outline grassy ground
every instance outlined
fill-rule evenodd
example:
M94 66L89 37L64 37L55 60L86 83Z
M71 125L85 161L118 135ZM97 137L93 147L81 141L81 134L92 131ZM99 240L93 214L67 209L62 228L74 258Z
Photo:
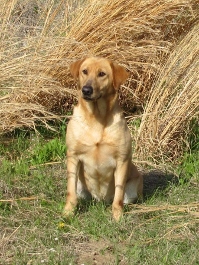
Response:
M65 147L64 142L65 126L63 125L56 134L43 131L39 134L23 132L1 139L0 154L0 237L0 264L29 264L86 264L165 264L194 265L199 264L199 256L198 252L199 242L199 207L198 182L199 176L198 145L194 146L189 154L185 154L184 158L178 168L180 178L176 180L173 176L154 171L144 174L144 188L145 198L143 204L126 206L124 217L118 224L111 219L111 207L102 203L80 201L76 216L68 220L62 219L61 212L64 205L66 188L65 165L64 161L65 155Z

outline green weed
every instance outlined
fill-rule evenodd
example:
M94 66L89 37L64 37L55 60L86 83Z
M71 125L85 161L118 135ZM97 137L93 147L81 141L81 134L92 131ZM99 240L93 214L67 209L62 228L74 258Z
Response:
M65 156L66 150L66 146L61 141L60 143L60 139L56 138L47 142L43 142L37 145L34 150L33 149L31 160L30 158L30 163L33 165L37 165L49 162L50 161L58 161L64 158Z

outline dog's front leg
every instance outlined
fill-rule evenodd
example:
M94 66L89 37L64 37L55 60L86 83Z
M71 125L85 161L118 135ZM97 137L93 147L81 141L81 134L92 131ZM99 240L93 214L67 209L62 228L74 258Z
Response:
M74 210L77 204L77 195L76 191L77 187L77 176L79 160L73 155L68 151L67 154L67 191L66 204L64 208L63 215L66 217L74 213Z
M113 218L117 221L122 217L123 209L123 202L125 189L127 174L128 174L129 162L127 161L123 162L119 161L117 164L116 170L114 175L115 179L115 193L113 202L112 207Z

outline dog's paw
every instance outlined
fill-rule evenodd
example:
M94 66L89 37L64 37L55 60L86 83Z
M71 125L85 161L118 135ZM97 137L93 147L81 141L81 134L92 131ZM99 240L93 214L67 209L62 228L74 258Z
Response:
M62 214L64 218L69 218L73 216L74 216L74 214L75 208L70 205L68 205L70 206L66 205L63 210Z
M122 208L115 208L115 206L112 210L112 214L113 218L116 222L119 222L121 219L123 215L123 211Z

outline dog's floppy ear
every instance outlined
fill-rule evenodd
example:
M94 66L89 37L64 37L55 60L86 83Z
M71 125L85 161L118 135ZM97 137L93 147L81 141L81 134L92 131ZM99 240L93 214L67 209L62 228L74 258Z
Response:
M71 74L75 79L78 78L79 74L79 70L81 65L85 59L81 59L81 60L76 61L71 64L70 66L70 70Z
M124 67L117 64L113 62L111 62L111 65L113 73L113 85L115 89L119 89L120 85L126 81L126 80L129 76L129 74Z

